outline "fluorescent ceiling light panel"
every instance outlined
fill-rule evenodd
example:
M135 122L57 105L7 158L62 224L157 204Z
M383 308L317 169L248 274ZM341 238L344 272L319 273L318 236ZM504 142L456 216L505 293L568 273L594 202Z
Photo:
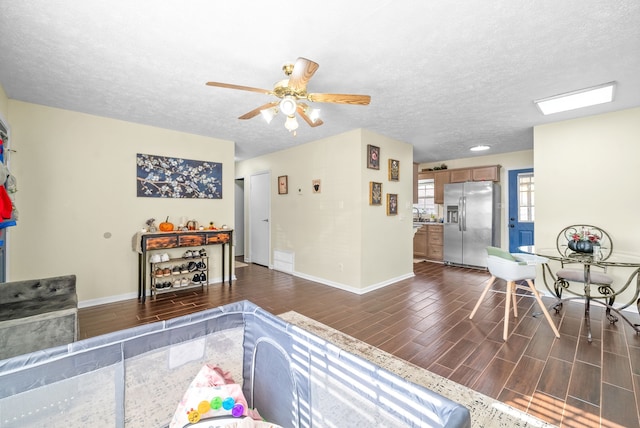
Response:
M534 101L537 106L544 115L567 111L590 106L606 103L612 101L615 86L615 82L610 82L605 84L547 98Z

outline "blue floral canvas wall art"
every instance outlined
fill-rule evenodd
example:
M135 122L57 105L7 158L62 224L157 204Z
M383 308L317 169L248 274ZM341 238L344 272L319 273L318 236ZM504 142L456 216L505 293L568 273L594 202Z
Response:
M137 175L137 197L178 198L222 199L222 163L185 159L137 153L136 157Z

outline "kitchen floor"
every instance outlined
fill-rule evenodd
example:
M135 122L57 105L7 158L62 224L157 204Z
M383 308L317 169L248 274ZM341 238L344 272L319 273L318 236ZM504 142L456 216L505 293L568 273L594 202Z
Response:
M519 318L510 321L510 335L507 343L502 340L504 294L491 292L472 321L468 317L489 277L485 271L422 262L414 264L415 277L363 295L358 295L252 264L236 269L237 279L232 286L216 284L204 289L194 289L165 293L142 304L132 300L80 309L79 314L80 336L84 338L138 325L179 316L241 300L248 300L275 314L293 310L445 377L557 425L565 427L640 427L640 336L622 321L610 325L600 307L592 307L593 343L587 343L583 323L583 306L578 303L566 304L560 314L551 313L562 336L557 340L543 318L532 316L538 309L531 297L523 296L518 299ZM635 311L630 314L633 322L640 323L640 317ZM504 289L504 282L499 281L496 288Z

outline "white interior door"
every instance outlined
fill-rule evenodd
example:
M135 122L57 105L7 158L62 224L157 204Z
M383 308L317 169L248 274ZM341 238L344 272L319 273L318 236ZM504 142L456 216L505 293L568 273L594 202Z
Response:
M245 201L244 190L244 179L235 179L234 224L234 257L245 255L244 247L245 233L244 235L245 225L245 220L244 205Z
M249 219L250 229L249 234L250 262L269 267L270 235L270 173L266 172L250 176L250 202Z

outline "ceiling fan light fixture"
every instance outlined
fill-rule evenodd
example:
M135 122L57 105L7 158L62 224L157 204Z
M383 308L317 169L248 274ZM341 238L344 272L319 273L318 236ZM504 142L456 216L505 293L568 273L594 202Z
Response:
M547 115L576 109L605 103L613 101L614 90L616 82L610 82L604 84L571 92L550 97L534 101L534 102L543 115Z
M320 109L308 107L305 112L311 121L311 122L316 123L320 118Z
M293 132L297 129L299 125L297 121L295 116L287 116L287 118L285 122L285 127L289 132Z
M278 113L278 108L276 107L270 107L272 108L265 109L260 111L261 114L265 121L269 124L270 124L273 119Z
M279 104L280 110L284 114L289 117L295 114L297 108L297 104L296 100L293 96L287 95L289 96L286 96L281 100Z

